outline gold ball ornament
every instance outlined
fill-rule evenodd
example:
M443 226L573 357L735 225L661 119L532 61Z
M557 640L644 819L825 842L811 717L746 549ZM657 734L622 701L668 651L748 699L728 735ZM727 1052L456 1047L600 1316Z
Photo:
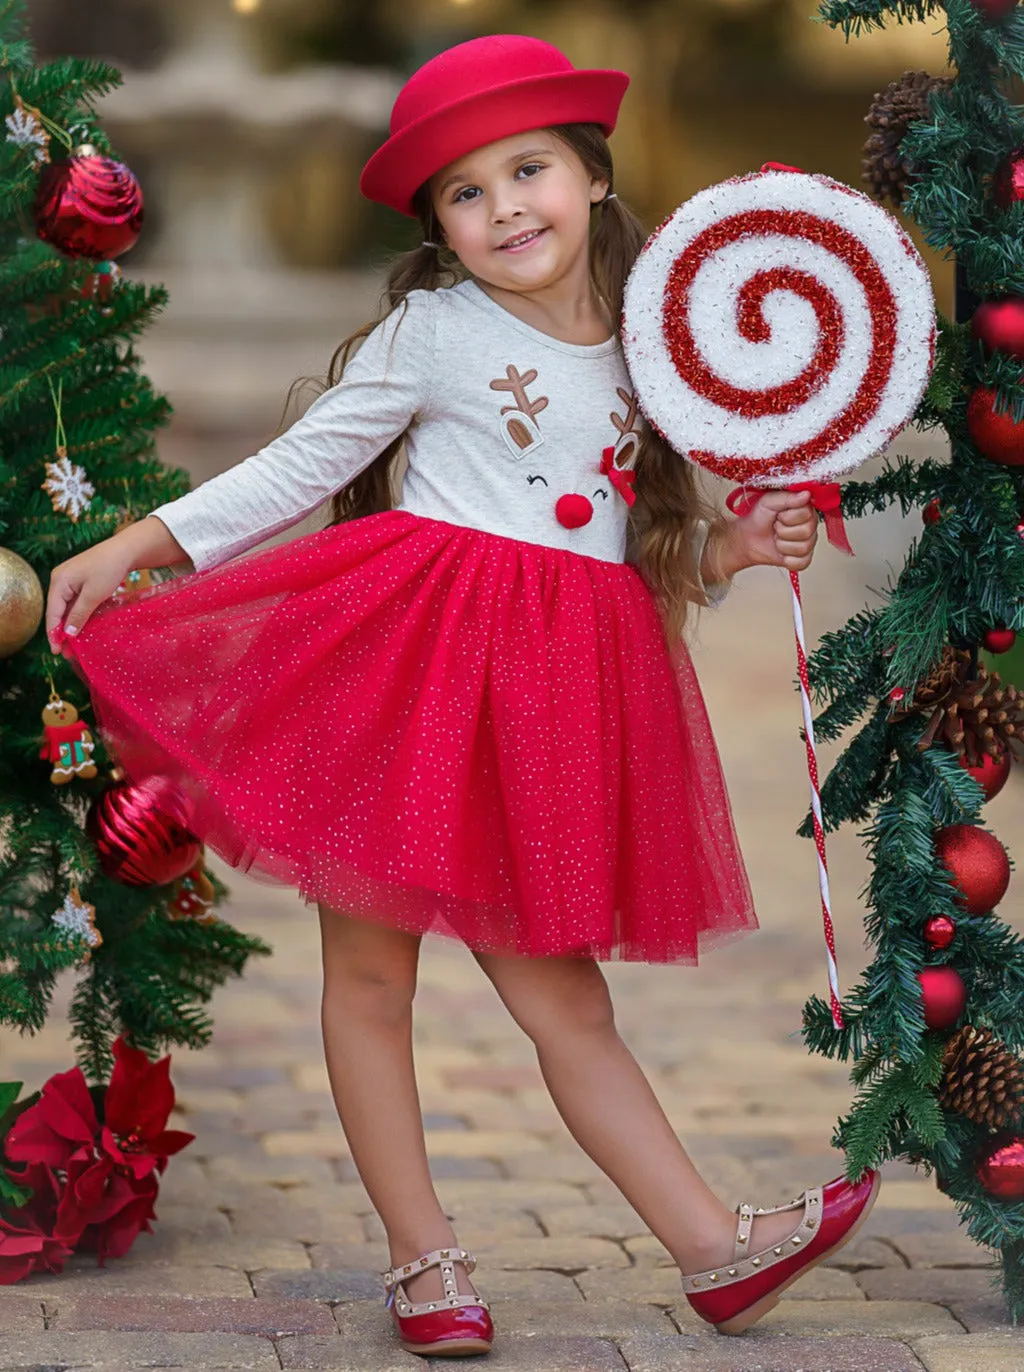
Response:
M35 634L42 620L44 609L44 592L38 577L28 562L9 549L0 548L0 657L8 657L20 650Z

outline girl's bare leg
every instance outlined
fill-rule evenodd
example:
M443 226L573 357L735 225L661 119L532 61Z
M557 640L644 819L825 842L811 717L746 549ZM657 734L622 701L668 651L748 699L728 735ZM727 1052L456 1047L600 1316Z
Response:
M429 1251L458 1243L437 1197L430 1177L412 1051L412 1009L417 973L420 938L370 921L360 921L320 904L324 983L321 1017L328 1074L337 1110L356 1168L387 1233L392 1264L404 1264ZM440 1272L436 1267L404 1283L412 1301L429 1300L442 1294ZM455 1267L460 1292L474 1291L461 1265Z
M617 1033L608 987L596 962L581 958L521 958L477 953L477 959L515 1020L535 1044L541 1072L561 1117L581 1147L611 1179L686 1274L704 1270L732 1259L737 1218L705 1183L676 1136L639 1065ZM777 1243L795 1228L795 1216L756 1216L750 1244L752 1251Z

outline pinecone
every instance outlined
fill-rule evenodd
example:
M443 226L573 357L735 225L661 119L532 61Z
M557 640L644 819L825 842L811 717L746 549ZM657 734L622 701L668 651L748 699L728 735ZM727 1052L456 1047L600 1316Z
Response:
M979 663L976 679L957 681L949 693L936 702L928 724L917 743L922 751L937 741L953 750L971 767L980 767L984 754L999 760L1009 753L1014 757L1012 744L1024 745L1024 693L1013 685L1004 685L996 674L989 675L985 667Z
M908 71L876 95L864 122L875 130L864 145L862 156L862 177L872 197L881 202L887 199L899 208L913 171L898 150L910 123L930 118L929 96L933 90L947 88L951 83L951 78L937 78L924 71Z
M894 709L890 712L890 718L896 720L925 709L931 709L943 702L967 680L971 662L971 652L965 649L956 649L950 645L945 645L939 660L918 687L910 704Z
M956 1032L947 1043L943 1059L944 1073L938 1089L939 1103L946 1109L958 1112L979 1125L995 1129L1004 1128L1017 1118L1024 1096L1024 1066L989 1030L967 1025Z

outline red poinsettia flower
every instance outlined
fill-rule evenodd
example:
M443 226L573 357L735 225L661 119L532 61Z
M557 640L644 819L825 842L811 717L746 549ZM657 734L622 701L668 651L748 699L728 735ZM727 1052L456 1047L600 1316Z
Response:
M126 1253L142 1228L149 1232L158 1185L156 1173L165 1170L168 1158L192 1141L194 1134L165 1129L175 1098L169 1077L169 1056L153 1064L143 1052L129 1046L122 1036L112 1045L116 1063L104 1099L104 1124L99 1123L84 1076L78 1068L52 1077L43 1088L39 1101L14 1122L3 1145L10 1160L60 1170L65 1178L47 1230L59 1244L96 1248L100 1261Z
M40 1100L17 1118L8 1133L4 1146L8 1157L14 1162L39 1163L62 1169L81 1148L91 1149L99 1128L92 1099L80 1067L66 1072L54 1075L43 1086Z
M80 1067L54 1076L44 1085L39 1102L18 1116L5 1140L6 1155L14 1162L38 1162L66 1170L72 1162L110 1163L107 1172L116 1166L140 1180L156 1168L163 1172L168 1158L191 1142L195 1135L164 1128L176 1100L169 1076L170 1056L152 1064L145 1053L129 1046L121 1035L112 1046L116 1063L104 1099L105 1124L99 1124L88 1088Z
M159 1190L155 1173L140 1181L119 1171L104 1174L100 1165L87 1166L79 1163L72 1164L60 1203L54 1233L61 1236L75 1235L75 1248L96 1251L101 1267L108 1258L122 1257L131 1247L141 1230L152 1232L151 1220L157 1218L153 1203Z
M127 1168L136 1179L144 1178L156 1166L162 1172L169 1156L179 1151L195 1138L191 1133L166 1129L166 1124L175 1102L175 1093L169 1077L170 1057L166 1056L153 1064L145 1053L128 1045L121 1036L114 1044L115 1065L105 1098L105 1123L102 1133L102 1147L118 1166Z
M0 1285L14 1284L35 1271L60 1272L73 1249L73 1244L64 1237L51 1232L57 1210L58 1184L51 1170L43 1164L33 1164L10 1176L17 1184L32 1190L32 1196L25 1206L12 1211L5 1217L0 1217Z

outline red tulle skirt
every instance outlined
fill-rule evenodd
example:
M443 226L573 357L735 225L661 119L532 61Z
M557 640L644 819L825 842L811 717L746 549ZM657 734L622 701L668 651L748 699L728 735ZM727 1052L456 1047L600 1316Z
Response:
M339 525L152 587L127 601L104 603L64 649L91 693L97 731L131 781L167 777L183 792L192 830L228 863L265 882L296 887L304 899L413 932L450 935L481 951L693 964L699 953L758 928L707 711L684 643L668 648L651 593L636 568L394 510Z

